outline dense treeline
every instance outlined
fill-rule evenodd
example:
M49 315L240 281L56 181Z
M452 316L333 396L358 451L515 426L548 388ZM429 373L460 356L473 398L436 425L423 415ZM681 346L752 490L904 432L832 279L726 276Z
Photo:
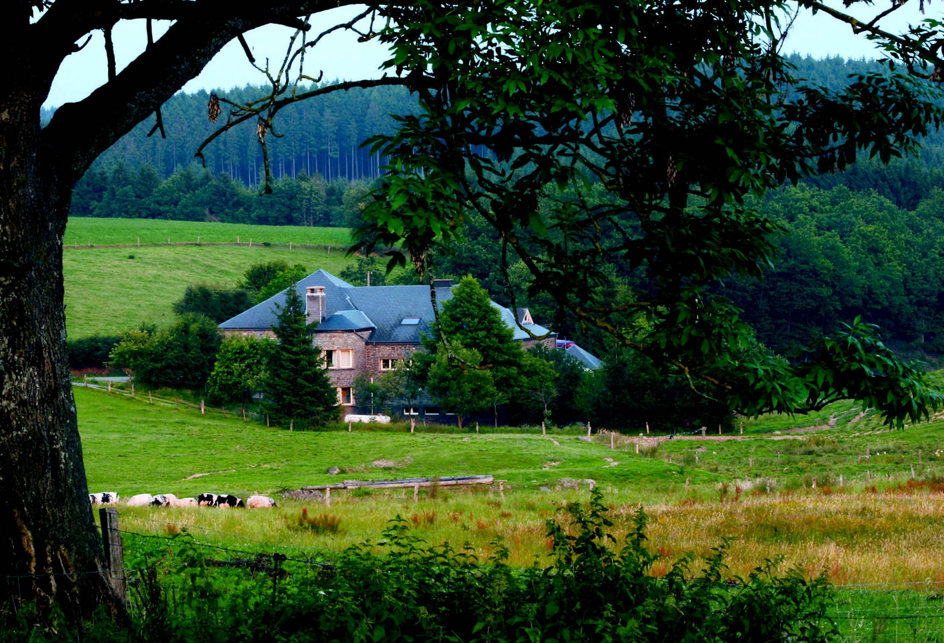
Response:
M389 133L396 124L392 115L412 113L416 108L416 101L402 88L382 87L356 91L338 92L293 105L280 113L274 132L267 140L271 168L275 179L295 178L304 171L309 176L320 174L328 183L340 179L347 181L377 178L385 161L359 145L371 135ZM97 160L94 167L108 170L121 161L133 169L149 165L162 180L194 162L194 155L201 143L217 129L218 124L208 121L207 110L210 93L202 91L192 94L177 94L161 108L167 139L158 133L148 136L155 123L153 117L137 126ZM256 136L256 122L251 119L214 141L203 151L207 168L213 176L222 173L245 185L260 186L264 179L263 157ZM263 95L264 88L248 86L219 92L220 98L244 104ZM228 115L224 104L223 120Z
M869 322L881 325L887 338L937 353L944 350L944 191L936 188L912 211L900 208L877 192L854 192L843 186L825 190L804 186L769 193L759 209L783 227L784 232L775 239L780 255L761 281L733 280L724 291L741 308L763 342L777 351L808 342L859 315Z
M293 178L278 179L272 186L272 193L263 195L222 173L212 175L209 171L189 166L182 168L162 182L153 166L145 165L132 169L123 162L119 162L109 170L97 167L90 170L74 189L71 212L73 216L93 217L140 218L270 225L330 226L351 227L359 225L362 205L370 186L366 181L326 180L320 175L309 176L304 170Z

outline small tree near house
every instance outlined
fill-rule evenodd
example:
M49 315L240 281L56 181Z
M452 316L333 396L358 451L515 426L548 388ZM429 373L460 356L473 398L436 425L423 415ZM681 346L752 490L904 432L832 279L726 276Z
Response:
M465 348L455 341L450 345L455 358L447 355L446 351L439 351L428 372L427 390L443 407L456 414L459 428L462 429L464 419L477 412L486 409L497 394L491 370L476 368L482 363L482 356L475 350Z
M254 392L261 390L268 375L267 368L276 343L271 340L255 338L250 336L234 336L224 340L217 357L216 363L207 384L207 396L212 403L238 402L244 410L246 402Z
M266 396L265 409L271 421L278 426L285 428L312 429L338 417L336 392L332 386L325 371L320 349L313 346L309 328L306 323L305 305L293 285L288 288L285 306L281 307L273 330L278 338L278 344L274 349L269 363L268 376L264 388Z

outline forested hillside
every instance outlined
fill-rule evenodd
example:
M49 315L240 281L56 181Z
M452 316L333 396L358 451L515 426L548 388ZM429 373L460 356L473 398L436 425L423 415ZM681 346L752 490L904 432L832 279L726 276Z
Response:
M802 344L858 315L883 327L886 337L924 350L943 351L944 343L944 234L944 135L932 134L916 158L895 159L886 167L876 159L862 158L841 172L824 173L799 186L786 186L767 195L756 206L784 229L775 241L781 256L762 283L733 278L716 288L743 310L763 343L778 352ZM415 99L396 87L332 94L287 108L275 128L281 138L269 137L268 146L275 181L273 194L259 197L263 163L252 122L215 140L205 151L207 168L198 166L191 155L216 127L207 120L208 92L176 96L162 109L168 138L147 135L154 123L143 123L102 156L74 190L73 214L79 216L149 218L308 226L356 226L372 181L380 176L384 161L360 146L370 135L388 132L396 123L390 115L415 112ZM465 240L437 257L440 270L455 277L472 274L503 304L528 302L546 322L557 312L551 301L530 301L516 282L522 267L512 262L507 279L496 270L500 262L495 234L470 218ZM839 88L851 75L882 69L874 62L793 57L799 75L829 88ZM601 336L562 317L554 327L603 355L609 350ZM646 290L646 285L614 268L612 279L615 299ZM260 88L247 87L219 94L231 100L246 101L262 93Z

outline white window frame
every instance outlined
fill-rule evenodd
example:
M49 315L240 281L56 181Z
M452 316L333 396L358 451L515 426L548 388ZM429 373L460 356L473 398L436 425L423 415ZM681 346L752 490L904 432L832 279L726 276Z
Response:
M336 387L337 397L337 405L342 406L354 406L355 404L354 391L353 387ZM346 389L349 393L349 401L345 402L343 393Z
M424 407L424 415L429 416L436 416L440 415L441 411L439 407Z
M395 370L401 366L403 361L402 358L380 358L380 371L391 371ZM387 364L385 367L385 361Z
M323 351L326 367L331 370L342 369L352 369L354 360L354 349L327 349Z
M412 407L403 407L403 416L419 416L419 407L415 407L411 406Z

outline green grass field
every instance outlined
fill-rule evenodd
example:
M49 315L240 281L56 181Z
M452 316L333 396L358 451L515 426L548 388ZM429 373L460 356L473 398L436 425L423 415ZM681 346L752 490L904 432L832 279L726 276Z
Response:
M165 325L173 320L173 304L183 296L188 285L203 283L234 287L247 268L254 264L277 260L303 264L311 271L324 269L336 275L351 262L342 248L336 250L235 246L143 246L139 248L97 248L65 252L64 261L66 316L68 336L73 339L97 335L117 335L146 323Z
M256 225L203 222L174 221L159 219L120 219L71 217L68 223L64 238L64 245L75 250L76 246L119 245L185 243L197 243L286 244L330 245L334 248L345 248L350 245L350 231L345 228L289 226L260 226Z
M203 508L119 508L128 560L134 561L138 548L165 539L169 549L182 532L214 556L220 546L243 552L284 552L291 556L325 559L355 543L378 542L391 519L401 516L420 539L435 544L450 542L489 562L499 542L508 549L508 563L521 567L549 557L546 523L565 503L588 500L586 478L595 479L610 508L611 532L619 542L632 529L635 512L641 504L650 516L648 545L662 557L651 571L660 576L685 553L693 554L695 570L724 538L730 538L727 575L744 577L766 560L777 560L780 571L793 567L810 577L823 573L839 588L834 615L847 641L935 641L944 571L940 564L940 534L944 532L944 455L940 441L941 421L891 432L869 417L811 433L790 432L817 423L805 418L762 418L744 435L669 440L626 436L598 436L588 443L574 431L521 429L506 433L438 432L433 428L383 430L337 426L323 432L289 432L221 415L149 404L144 393L133 399L77 386L76 397L90 491L116 491L126 498L137 493L194 495L205 492L273 495L281 505L272 510L228 511ZM323 499L294 500L282 498L281 491L338 481L486 474L509 481L501 495L497 487L424 489L414 504L412 489L335 491L328 506ZM316 530L298 525L303 510L337 529ZM340 467L341 475L327 475L330 466ZM582 480L577 490L563 479Z

